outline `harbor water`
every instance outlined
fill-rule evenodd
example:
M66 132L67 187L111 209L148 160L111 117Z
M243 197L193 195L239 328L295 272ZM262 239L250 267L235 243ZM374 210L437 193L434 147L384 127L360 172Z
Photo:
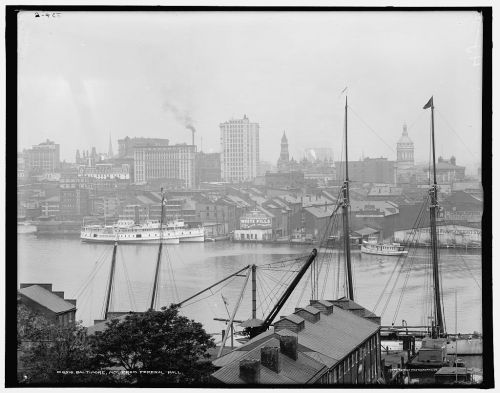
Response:
M36 237L32 234L19 234L18 239L18 283L52 283L53 290L64 291L65 298L77 298L77 319L87 326L103 317L105 293L109 274L113 245L84 243L77 238ZM259 266L281 261L289 261L298 256L306 256L313 250L311 245L264 244L235 243L224 241L163 246L158 302L158 307L181 301L248 265L255 264ZM389 279L398 276L398 258L364 254L356 250L352 253L356 302L370 310L378 303L375 313L382 316L382 325L401 324L404 319L408 325L428 324L429 299L423 292L429 285L428 249L418 249L411 257L414 262L400 272L397 284L386 285ZM464 333L482 332L481 283L481 253L474 251L443 249L440 253L441 276L447 331ZM110 311L143 311L149 308L158 247L153 245L119 245ZM245 271L187 303L181 309L181 313L202 323L210 334L220 333L225 325L213 318L229 318L239 296L245 277ZM257 269L257 318L263 319L271 309L288 281L299 268L298 262L291 270L288 262L274 264L272 269ZM284 315L308 303L312 295L310 273L306 275L279 315ZM321 269L318 279L318 297L326 299L343 296L335 286L337 267ZM251 286L249 282L235 320L244 320L251 317ZM320 254L324 251L332 254L330 260L337 261L336 250L319 250ZM378 301L383 291L384 296Z

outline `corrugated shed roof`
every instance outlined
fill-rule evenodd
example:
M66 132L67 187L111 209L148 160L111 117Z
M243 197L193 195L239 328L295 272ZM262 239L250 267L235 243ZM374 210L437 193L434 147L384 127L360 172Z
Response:
M232 362L237 360L238 359L243 357L249 351L236 350L234 350L219 358L218 358L213 361L212 362L215 367L223 367Z
M65 300L51 292L37 285L34 285L20 289L19 288L19 293L35 302L52 311L55 313L61 313L76 309L75 305Z
M364 228L358 230L352 231L362 236L364 236L372 234L379 232L379 230L368 227L364 227Z
M301 199L299 197L295 197L291 195L283 195L276 197L279 198L283 200L288 203L301 203Z
M325 210L325 206L319 207L305 207L304 210L316 217L318 218L322 218L329 217L331 216L335 208L335 206L329 205L327 205Z
M333 313L327 316L322 315L320 320L313 324L305 320L305 328L298 333L298 342L305 347L322 354L332 359L336 363L327 364L328 368L332 366L343 358L379 329L379 325L334 306Z
M325 367L322 363L303 353L299 352L296 361L281 353L279 354L281 366L281 369L279 373L270 370L264 366L260 365L260 384L301 384L315 381ZM222 382L229 384L241 384L245 383L239 376L239 361L243 359L255 359L260 360L261 347L270 346L279 347L279 339L275 338L270 338L257 347L250 351L246 352L244 356L231 363L212 374L213 377Z

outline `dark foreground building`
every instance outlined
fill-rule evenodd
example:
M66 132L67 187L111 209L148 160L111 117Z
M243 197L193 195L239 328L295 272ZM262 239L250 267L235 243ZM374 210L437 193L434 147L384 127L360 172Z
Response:
M257 336L244 345L215 360L214 365L219 368L212 376L215 383L236 384L376 384L382 376L380 345L380 318L352 301L343 298L335 301L312 300L310 305L303 308L297 308L293 314L283 317L275 323L273 328Z
M52 290L52 284L21 284L18 293L18 300L32 311L44 317L48 320L59 325L63 326L75 323L76 305L76 299L64 299L64 292Z

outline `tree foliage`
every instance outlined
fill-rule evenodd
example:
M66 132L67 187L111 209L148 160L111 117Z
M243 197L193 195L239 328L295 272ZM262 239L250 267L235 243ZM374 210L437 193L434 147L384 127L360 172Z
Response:
M51 384L67 384L97 382L104 382L108 380L106 376L102 376L90 372L99 370L100 364L93 352L92 347L86 338L85 328L78 323L65 326L58 325L50 321L43 316L32 311L21 303L19 303L17 317L17 346L19 354L19 362L18 367L20 383Z
M54 385L61 384L90 384L94 385L114 383L167 384L179 383L186 384L206 382L214 370L206 350L215 346L212 338L206 333L201 324L180 315L177 307L173 306L161 310L127 315L125 318L109 320L106 329L92 336L88 336L84 327L79 324L60 326L33 312L23 304L18 303L18 321L19 383L26 383Z
M206 350L215 346L212 338L206 333L201 324L180 315L177 307L173 305L160 311L148 311L144 313L131 314L121 320L117 319L108 322L108 328L102 332L97 332L94 339L95 352L98 353L98 362L109 367L123 368L129 373L127 377L129 381L141 383L180 383L184 384L206 382L214 370Z

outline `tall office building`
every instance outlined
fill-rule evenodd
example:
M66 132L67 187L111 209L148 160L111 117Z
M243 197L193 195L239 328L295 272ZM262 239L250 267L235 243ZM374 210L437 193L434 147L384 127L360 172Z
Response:
M195 184L195 166L196 146L183 144L181 145L170 145L166 146L150 145L143 145L134 147L134 179L136 184L144 184L151 180L173 180L177 181L185 188L193 188Z
M259 160L259 124L250 122L245 114L243 119L231 120L220 124L221 136L221 176L224 181L233 182L238 182L251 181L257 176L257 172Z
M52 173L60 169L60 146L57 144L47 139L45 142L35 145L30 149L24 150L25 166L26 171L32 174Z

